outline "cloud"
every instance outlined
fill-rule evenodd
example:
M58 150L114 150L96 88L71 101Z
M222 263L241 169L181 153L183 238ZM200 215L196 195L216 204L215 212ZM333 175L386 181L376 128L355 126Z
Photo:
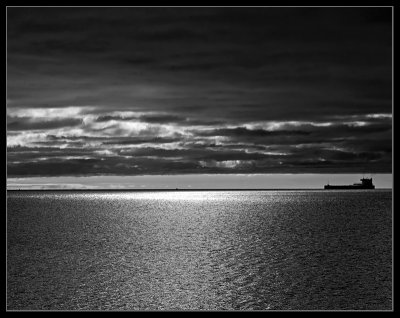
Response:
M103 113L100 122L95 109L82 115L75 130L65 127L59 123L69 122L70 118L47 117L48 126L41 126L43 118L34 116L30 118L16 117L26 125L19 130L10 130L8 138L8 174L22 175L29 172L29 175L53 175L57 173L69 175L96 174L123 174L130 175L149 173L227 173L238 172L255 173L278 171L327 171L331 172L337 169L342 172L366 168L383 172L391 171L391 136L392 132L391 115L386 113L347 116L340 115L317 122L307 121L272 121L242 122L241 126L236 127L231 124L223 126L217 125L199 126L186 124L194 119L188 117L180 121L175 117L162 114ZM35 122L36 126L30 126L31 122ZM37 114L43 114L39 108ZM43 128L39 132L35 128ZM151 123L145 122L150 118Z
M154 137L121 137L102 139L104 140L102 144L105 145L121 145L119 146L127 145L131 145L146 144L150 143L157 144L163 144L176 142L182 139L178 138L171 138L165 137L167 138L161 137L156 136Z
M300 135L309 135L310 133L306 131L292 130L277 130L271 131L260 129L248 129L244 127L239 127L235 128L231 128L219 129L204 131L199 133L200 136L219 136L242 137L256 137L277 136Z
M77 126L81 124L83 120L72 118L60 119L46 120L48 119L38 120L33 120L28 117L19 117L15 118L11 117L7 121L7 129L11 131L20 130L44 130L64 127L68 127Z
M390 172L392 151L392 8L71 8L14 8L7 8L7 155L9 175L70 175L184 173L340 172L352 172L363 170Z
M324 103L325 113L347 112L349 103L368 106L373 114L382 106L381 101L390 101L384 108L389 112L391 96L391 40L390 23L375 23L365 17L379 15L391 20L391 8L350 8L345 10L294 8L289 9L269 8L258 10L247 8L180 8L176 11L165 8L135 8L129 9L115 8L104 10L90 8L9 8L8 29L9 70L8 75L8 94L14 106L33 105L45 107L79 104L102 104L121 109L131 108L170 112L173 107L180 107L189 111L193 104L205 109L210 118L235 119L248 115L248 120L257 118L308 117L316 112ZM254 105L252 110L243 109L243 105L250 103ZM368 105L373 94L375 101ZM311 110L304 113L304 107ZM230 110L220 109L229 106ZM358 112L362 107L356 106Z

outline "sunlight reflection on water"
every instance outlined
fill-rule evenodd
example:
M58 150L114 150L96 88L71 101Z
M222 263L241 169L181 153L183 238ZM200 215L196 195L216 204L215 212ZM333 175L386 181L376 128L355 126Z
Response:
M8 309L297 309L391 309L391 192L267 191L180 191L147 192L36 192L14 193L8 196Z

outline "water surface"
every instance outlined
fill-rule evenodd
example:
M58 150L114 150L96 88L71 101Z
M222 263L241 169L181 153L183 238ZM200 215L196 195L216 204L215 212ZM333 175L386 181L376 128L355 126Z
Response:
M7 309L174 310L301 310L320 309L347 310L365 309L392 310L392 192L382 190L368 191L260 191L118 192L24 191L8 192L7 207Z

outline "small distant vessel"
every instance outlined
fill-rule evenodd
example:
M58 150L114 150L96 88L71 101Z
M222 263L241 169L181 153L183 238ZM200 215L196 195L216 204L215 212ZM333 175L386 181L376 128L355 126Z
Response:
M324 189L375 189L375 187L372 182L372 178L363 178L359 180L362 182L360 183L355 183L352 185L329 185L329 184L324 186Z

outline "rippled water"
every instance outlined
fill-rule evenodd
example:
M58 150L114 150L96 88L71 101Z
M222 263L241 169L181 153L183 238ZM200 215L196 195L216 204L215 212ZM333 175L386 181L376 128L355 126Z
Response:
M256 310L365 309L392 310L392 191L370 191L264 191L182 192L8 192L7 209L7 309L13 309L182 310Z

